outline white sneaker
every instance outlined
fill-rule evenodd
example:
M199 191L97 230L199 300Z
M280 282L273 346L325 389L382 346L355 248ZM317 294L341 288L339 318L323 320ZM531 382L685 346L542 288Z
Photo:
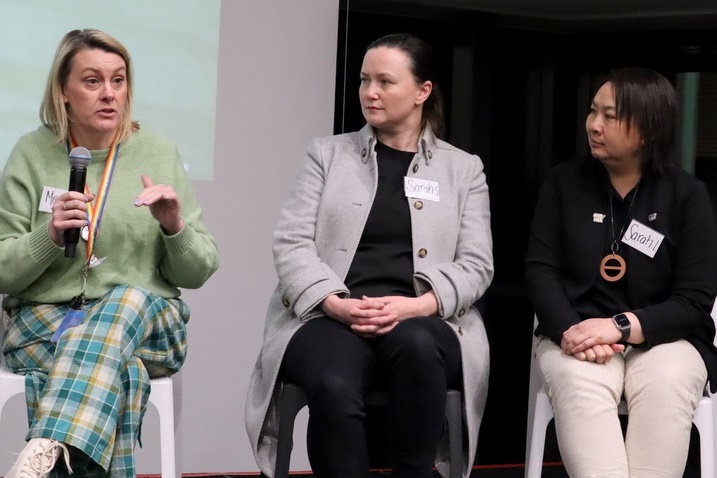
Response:
M69 473L72 473L69 463L69 453L65 444L53 439L41 438L32 438L27 444L10 470L5 476L5 478L46 478L55 465L62 452Z

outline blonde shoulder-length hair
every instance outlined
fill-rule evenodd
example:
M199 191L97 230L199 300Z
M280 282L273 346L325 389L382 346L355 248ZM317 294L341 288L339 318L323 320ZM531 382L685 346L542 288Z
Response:
M40 118L43 124L53 131L58 137L59 143L69 140L70 130L69 124L71 120L68 113L66 104L63 99L63 91L71 71L73 59L79 51L87 49L97 49L116 54L124 60L126 68L127 97L123 115L117 133L117 142L123 141L133 132L139 129L139 123L132 120L133 86L133 75L130 55L126 48L118 41L107 33L93 29L71 30L63 38L58 46L53 60L40 110Z

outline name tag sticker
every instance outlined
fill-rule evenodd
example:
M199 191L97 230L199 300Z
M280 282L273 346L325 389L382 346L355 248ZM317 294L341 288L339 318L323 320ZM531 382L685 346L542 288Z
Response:
M51 213L53 204L58 196L66 192L66 190L45 186L43 189L39 204L38 210L42 212Z
M439 187L438 182L434 181L408 177L404 177L404 186L405 196L437 202L439 202Z
M622 238L622 242L630 246L653 259L664 238L664 235L634 219L630 223L625 233Z

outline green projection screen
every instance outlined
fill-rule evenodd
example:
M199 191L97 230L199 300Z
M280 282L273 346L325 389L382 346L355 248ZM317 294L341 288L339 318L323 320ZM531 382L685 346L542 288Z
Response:
M19 137L39 126L39 107L54 52L62 36L72 29L95 28L108 32L127 47L133 60L135 83L133 116L142 126L167 136L177 144L189 176L196 180L211 180L213 172L220 0L125 0L118 2L95 0L1 0L0 5L0 171L4 165L12 148Z

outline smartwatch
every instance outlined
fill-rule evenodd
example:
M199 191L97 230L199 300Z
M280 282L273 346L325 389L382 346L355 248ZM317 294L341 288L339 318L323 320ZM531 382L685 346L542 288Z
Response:
M631 331L631 324L629 319L626 314L622 313L613 316L612 318L617 328L621 331L622 335L620 342L626 342L630 335Z

